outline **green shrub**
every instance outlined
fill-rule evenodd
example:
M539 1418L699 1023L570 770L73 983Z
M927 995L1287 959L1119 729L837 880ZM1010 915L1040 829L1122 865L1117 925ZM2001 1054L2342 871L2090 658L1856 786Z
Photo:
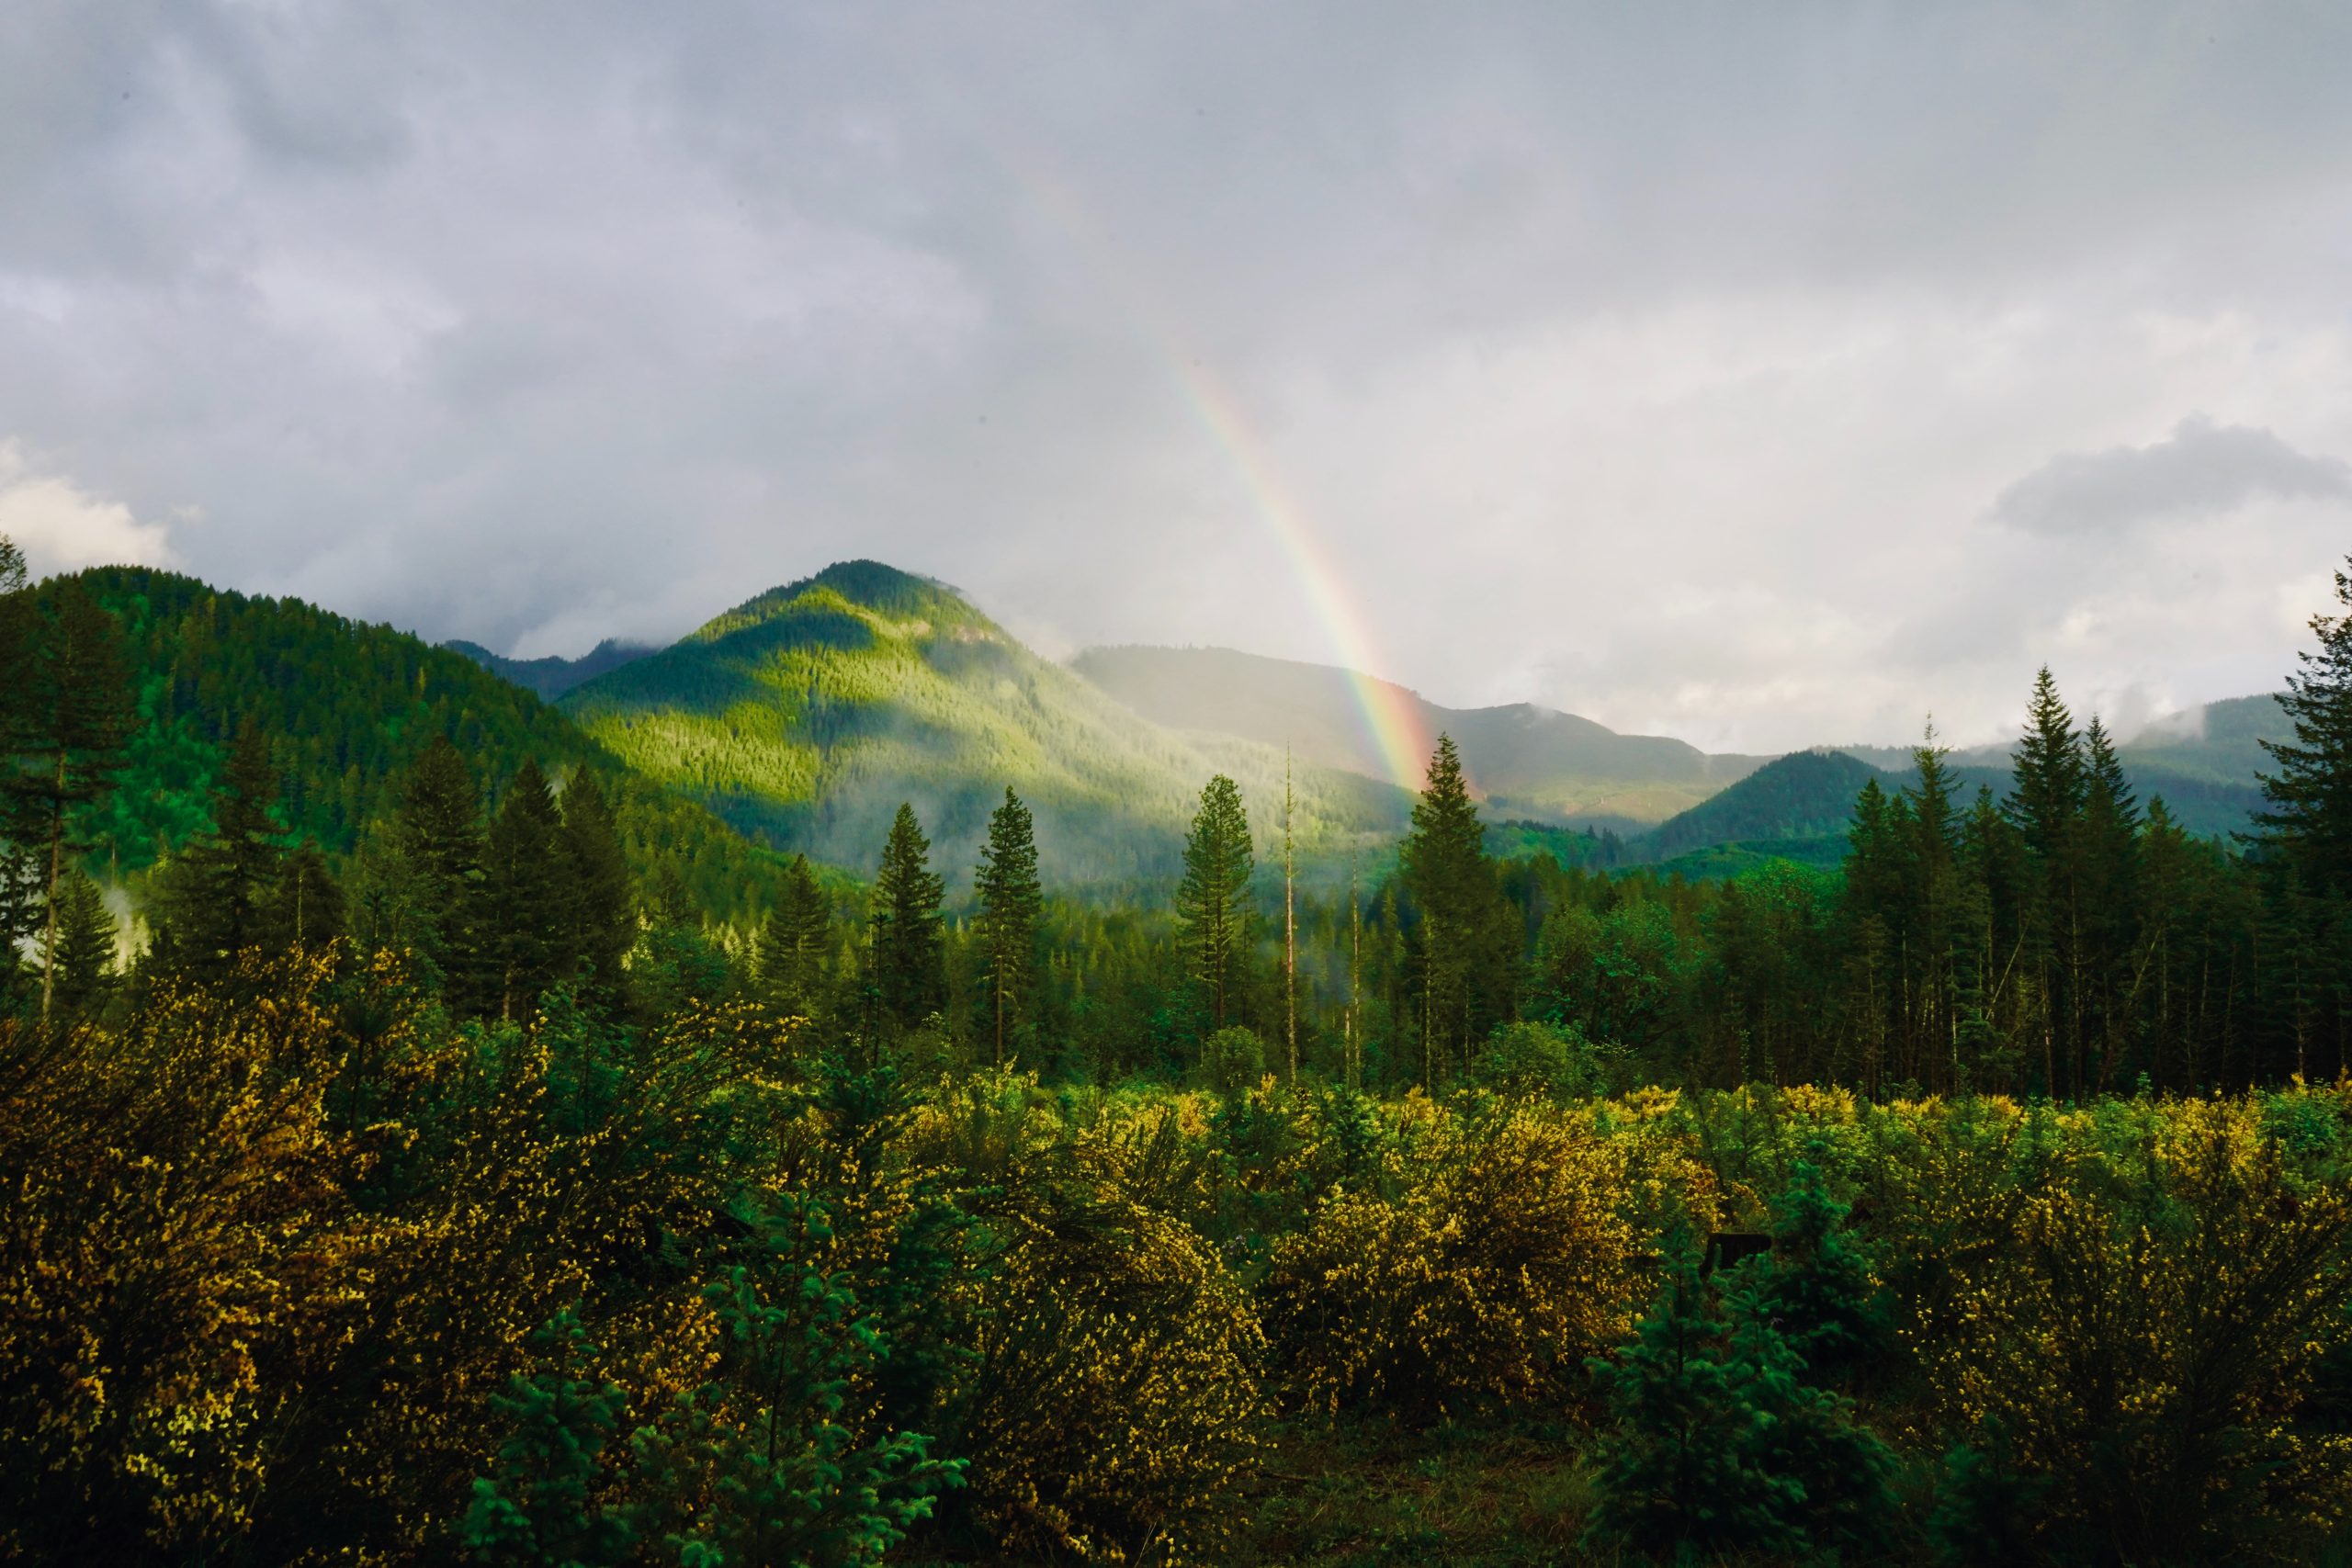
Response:
M1260 1081L1266 1072L1265 1043L1253 1032L1238 1025L1216 1031L1201 1044L1196 1073L1203 1085L1222 1095L1231 1095Z

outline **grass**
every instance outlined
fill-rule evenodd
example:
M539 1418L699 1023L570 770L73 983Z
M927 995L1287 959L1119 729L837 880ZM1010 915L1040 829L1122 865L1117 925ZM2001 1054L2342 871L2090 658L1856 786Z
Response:
M1577 1545L1594 1498L1592 1437L1582 1429L1525 1422L1466 1423L1414 1434L1383 1423L1326 1425L1303 1422L1282 1427L1245 1506L1250 1521L1236 1545L1235 1564L1298 1564L1312 1568L1362 1568L1401 1563L1448 1564L1462 1568L1527 1568L1567 1562L1614 1563L1618 1553L1581 1551Z

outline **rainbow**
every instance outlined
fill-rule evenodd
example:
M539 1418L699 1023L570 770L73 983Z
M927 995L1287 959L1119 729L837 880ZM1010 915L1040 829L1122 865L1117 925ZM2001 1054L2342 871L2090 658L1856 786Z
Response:
M1069 186L1035 158L1005 156L1000 145L1000 160L1042 210L1091 254L1104 276L1127 296L1136 319L1191 413L1239 479L1252 508L1298 583L1338 665L1349 682L1370 743L1391 780L1408 790L1419 791L1436 742L1412 694L1367 671L1382 664L1367 616L1327 539L1290 492L1265 445L1253 434L1236 400L1215 379L1133 281L1135 269L1118 265L1115 246L1091 220Z
M1325 538L1285 489L1271 457L1242 418L1234 400L1191 358L1172 352L1166 354L1191 412L1237 473L1256 513L1280 549L1351 688L1367 736L1391 779L1406 789L1419 791L1435 742L1411 694L1366 671L1379 661L1367 615L1348 588L1348 580Z

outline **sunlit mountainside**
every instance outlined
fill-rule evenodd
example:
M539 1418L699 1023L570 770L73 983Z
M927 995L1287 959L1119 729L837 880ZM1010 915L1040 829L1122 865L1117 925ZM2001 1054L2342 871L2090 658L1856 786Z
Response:
M356 851L368 826L391 813L401 777L434 736L447 736L469 760L478 787L495 799L526 760L560 775L582 767L603 775L618 803L625 841L641 874L662 864L673 868L707 908L729 914L761 908L769 899L778 862L703 810L625 767L555 708L462 656L388 626L358 622L298 600L234 592L175 573L136 568L100 568L73 578L120 620L137 709L123 781L88 827L94 862L119 874L137 872L205 831L232 739L247 725L267 737L273 763L283 779L286 826L338 856Z
M589 735L643 773L703 802L735 827L763 840L850 867L869 863L899 803L910 800L952 877L971 864L990 810L1012 786L1035 812L1041 863L1062 881L1100 883L1170 875L1204 781L1222 771L1240 784L1264 859L1279 835L1284 754L1254 738L1172 733L1136 715L1079 675L1030 651L949 587L873 562L844 563L744 602L674 645L577 686L560 704ZM1302 747L1294 774L1300 852L1325 869L1383 852L1405 821L1409 799L1399 787L1323 764Z

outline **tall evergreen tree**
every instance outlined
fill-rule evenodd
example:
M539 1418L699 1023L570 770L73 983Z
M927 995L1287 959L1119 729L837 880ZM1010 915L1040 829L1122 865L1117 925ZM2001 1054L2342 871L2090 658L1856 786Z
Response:
M608 1005L618 1002L624 983L624 960L638 937L638 921L631 878L616 815L610 800L594 775L583 769L573 773L562 793L559 852L569 884L567 952L587 965L591 990Z
M777 903L763 923L756 947L756 976L770 1002L788 1014L812 1016L819 1000L832 944L831 904L804 855L796 855L786 871Z
M2028 958L2033 982L2034 1026L2041 1043L2046 1090L2077 1094L2083 1087L2081 820L2088 785L2078 732L2046 665L2037 672L2024 733L2013 753L2014 788L2003 807L2023 837L2033 874L2033 896L2028 925Z
M0 757L7 762L0 784L16 776L28 736L34 682L32 678L34 607L23 553L7 536L0 534ZM6 1002L19 973L18 950L40 932L44 923L42 862L38 843L18 840L24 824L14 820L11 798L0 795L0 1002Z
M1959 1070L1959 1043L1955 959L1962 901L1957 872L1960 827L1954 804L1952 780L1931 721L1913 756L1918 783L1904 791L1908 810L1905 849L1909 912L1902 1073L1906 1078L1949 1088Z
M1499 920L1505 913L1493 866L1485 851L1484 829L1451 737L1442 735L1430 761L1424 788L1412 811L1412 828L1400 854L1402 879L1421 917L1418 934L1424 1080L1433 1087L1446 1063L1456 1058L1499 1017L1494 993L1510 987L1510 960L1518 944L1498 942Z
M0 808L6 812L6 838L31 854L40 889L43 953L57 953L59 894L72 854L85 846L74 828L77 809L105 795L123 765L134 714L119 625L76 581L57 583L46 614L33 615L16 606L6 614L18 641L14 725L6 775L0 777ZM41 1011L45 1020L53 1005L54 975L44 972ZM0 570L21 582L21 557Z
M1960 848L1961 916L1958 1032L1966 1089L2014 1089L2021 1064L2017 1048L2017 986L2028 877L2024 847L2016 827L2001 813L1988 786L1981 786L1962 823Z
M57 1017L71 1018L89 1012L102 1004L113 983L118 953L118 927L96 883L77 869L68 869L61 893L55 963L46 966L54 976L53 1005Z
M242 727L232 744L220 783L212 793L212 829L187 847L169 871L154 954L165 969L213 979L227 974L246 950L276 948L282 940L273 908L285 857L284 830L277 815L279 781L266 741L255 726Z
M2346 1066L2347 1036L2352 1034L2352 572L2335 572L2335 596L2346 614L2313 615L2310 625L2318 647L2298 652L2299 670L2288 677L2288 691L2279 700L2290 722L2292 739L2263 742L2276 767L2259 776L2267 805L2256 817L2256 845L2277 868L2271 875L2278 920L2293 927L2293 946L2307 964L2297 976L2300 1007L2293 1032L2299 1068L2308 1065L2308 1049L2317 1032L2332 1034L2338 1071Z
M471 970L476 931L476 905L482 884L484 844L477 787L464 758L446 736L435 736L412 764L403 782L391 835L403 885L401 904L388 935L427 958L446 982L461 979L460 972Z
M571 891L560 851L563 825L547 778L535 761L526 761L518 771L487 834L481 909L491 985L481 1000L485 1011L493 1007L503 1020L525 1013L541 993L571 974L575 958L569 941L575 930L570 901Z
M946 1003L943 923L940 912L944 888L942 879L928 869L929 842L909 804L900 804L886 844L872 895L869 949L876 999L886 1025L903 1031L944 1010Z
M1842 910L1847 938L1846 980L1849 1012L1858 1020L1852 1066L1866 1092L1878 1093L1893 1021L1900 1016L1895 974L1896 928L1905 916L1902 899L1903 853L1896 807L1874 776L1866 780L1857 796L1848 838Z
M269 913L279 942L301 951L316 951L345 934L346 915L345 896L315 839L307 838L284 860Z
M1183 851L1183 872L1175 900L1189 974L1207 1004L1209 1032L1225 1028L1246 972L1250 936L1249 883L1255 865L1249 821L1237 784L1227 776L1217 773L1205 785Z
M2299 670L2288 677L2288 692L2278 699L2290 722L2292 739L2262 742L2276 768L2259 775L2266 804L2256 818L2258 844L2296 864L2308 888L2325 897L2352 897L2352 572L2335 573L2335 593L2346 615L2315 615L2309 623L2318 647L2298 652Z
M2129 1045L2130 1020L2126 1015L2141 908L2141 818L2136 797L2103 723L2096 716L2083 732L2085 801L2079 831L2078 855L2083 912L2080 930L2086 1031L2098 1051L2098 1088L2112 1088Z
M975 890L978 899L978 936L986 1001L994 1037L996 1066L1006 1065L1008 1042L1023 1022L1035 978L1037 940L1043 904L1031 814L1009 786L1003 802L991 815L989 831L975 874Z

